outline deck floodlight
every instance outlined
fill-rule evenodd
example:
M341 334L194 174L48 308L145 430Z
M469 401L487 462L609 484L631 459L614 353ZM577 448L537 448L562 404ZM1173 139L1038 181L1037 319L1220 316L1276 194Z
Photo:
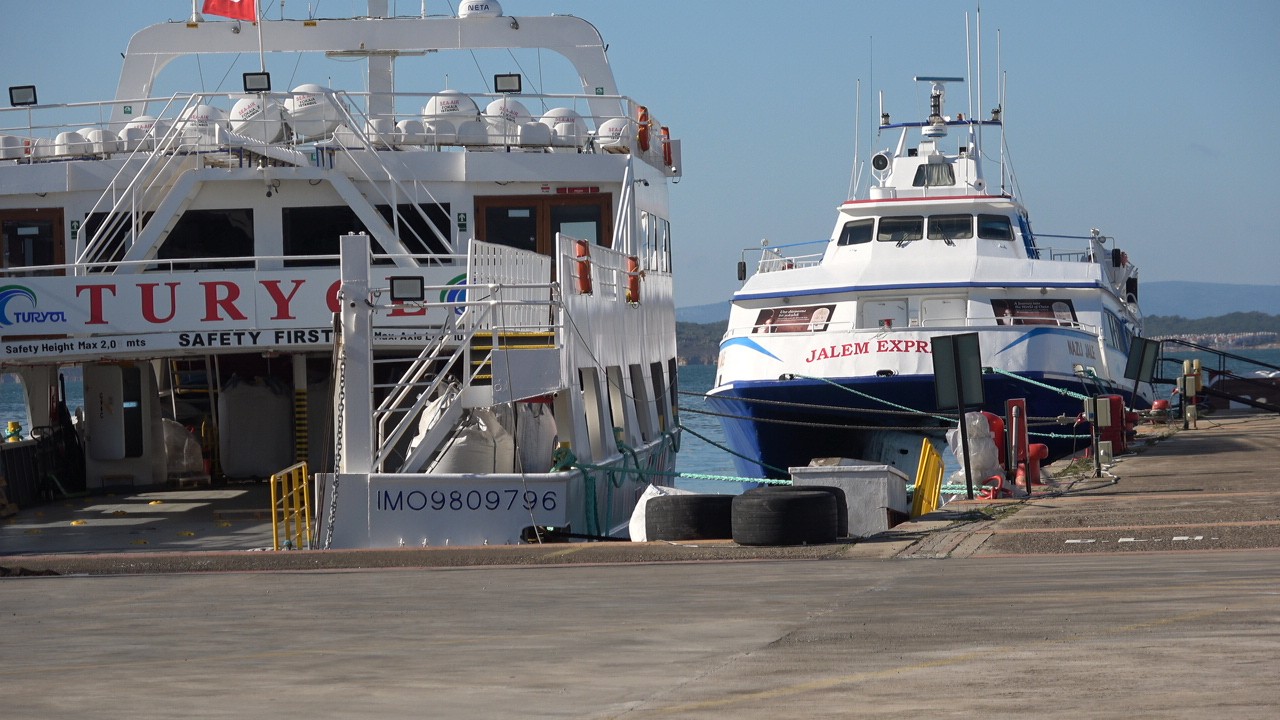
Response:
M12 107L29 106L37 105L37 98L36 87L33 85L26 85L22 86L11 86L8 88L9 92L10 103Z
M245 94L254 93L267 93L271 91L270 73L266 72L245 72L243 75L243 86Z
M422 302L425 298L424 279L420 276L394 276L388 278L390 285L391 302Z
M498 93L512 93L517 94L522 92L522 78L520 74L494 74L494 90Z

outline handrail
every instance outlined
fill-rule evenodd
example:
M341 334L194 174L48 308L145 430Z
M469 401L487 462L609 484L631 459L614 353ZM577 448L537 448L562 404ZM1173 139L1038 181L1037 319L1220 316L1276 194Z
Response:
M1269 395L1273 394L1275 386L1262 380L1239 374L1227 368L1227 360L1280 372L1280 367L1264 361L1177 338L1167 338L1159 341L1158 361L1156 365L1158 371L1168 363L1177 363L1180 369L1184 360L1176 358L1166 356L1166 346L1180 346L1215 357L1218 367L1209 371L1219 379L1232 380L1245 385L1255 387ZM1216 385L1209 384L1201 387L1200 394L1211 396L1246 405L1262 410L1280 413L1280 403L1254 399L1237 392L1229 392ZM1177 378L1165 378L1161 372L1159 377L1153 377L1152 382L1156 384L1172 385L1177 383Z

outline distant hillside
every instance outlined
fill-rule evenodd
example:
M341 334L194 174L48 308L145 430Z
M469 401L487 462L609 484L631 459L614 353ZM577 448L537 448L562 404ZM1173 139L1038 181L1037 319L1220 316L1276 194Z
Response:
M1236 312L1214 317L1190 319L1178 316L1168 316L1150 315L1145 318L1145 330L1147 335L1152 337L1171 335L1196 334L1222 334L1237 333L1280 332L1280 315L1270 315L1259 312Z
M730 310L730 302L726 300L721 302L676 309L676 318L678 322L695 323L726 323L728 319Z
M719 343L726 329L727 317L725 321L703 324L678 321L676 326L677 338L677 354L689 365L712 365L717 363Z
M1280 314L1280 285L1244 285L1182 281L1155 281L1141 284L1139 292L1143 312L1148 315L1177 316L1188 319L1211 318L1230 314L1251 312ZM727 322L730 302L726 301L677 309L677 321L699 323Z
M1181 281L1159 281L1140 284L1139 293L1140 304L1145 315L1178 316L1189 319L1211 318L1236 313L1280 313L1280 285L1243 285ZM1276 278L1280 283L1280 268Z

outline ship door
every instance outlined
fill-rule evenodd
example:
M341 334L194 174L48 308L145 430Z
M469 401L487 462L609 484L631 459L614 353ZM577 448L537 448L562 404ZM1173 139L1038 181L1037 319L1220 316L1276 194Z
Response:
M35 273L20 273L15 269L32 266L60 265L65 262L65 249L60 239L62 234L63 216L61 208L46 209L0 210L0 233L4 247L0 253L0 264L10 276ZM65 274L61 271L45 271L38 274Z
M477 238L484 241L537 252L549 256L553 255L555 234L561 233L599 245L610 246L612 238L612 212L610 195L598 193L575 195L495 196L476 197Z

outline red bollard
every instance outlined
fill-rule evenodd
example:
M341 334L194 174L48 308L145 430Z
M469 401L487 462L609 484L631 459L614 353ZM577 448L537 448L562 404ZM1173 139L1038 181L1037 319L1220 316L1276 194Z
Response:
M1043 460L1047 458L1048 454L1048 449L1047 445L1040 443L1034 443L1029 445L1028 450L1028 456L1026 466L1026 474L1028 483L1028 494L1030 494L1030 487L1036 485L1044 485L1041 478L1040 465Z

